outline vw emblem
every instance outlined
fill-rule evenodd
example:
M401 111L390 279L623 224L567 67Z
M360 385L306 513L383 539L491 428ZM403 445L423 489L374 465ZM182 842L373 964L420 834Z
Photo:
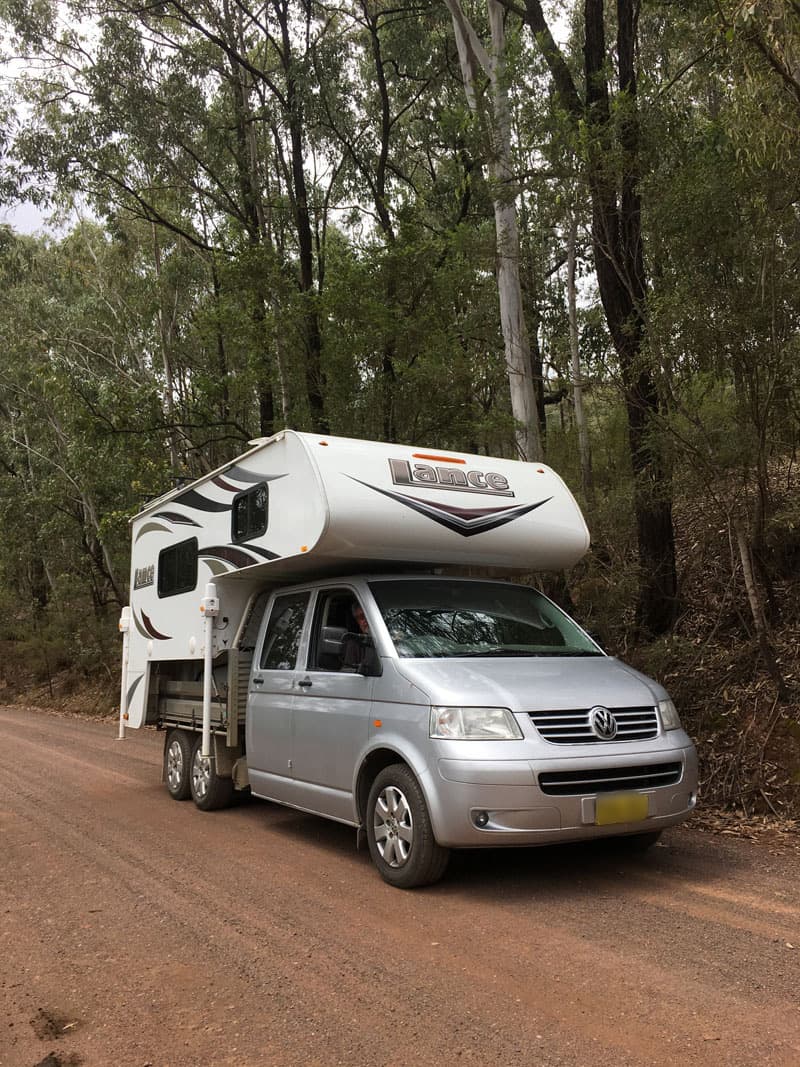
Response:
M589 724L594 733L602 740L611 740L615 738L617 733L617 722L613 714L606 708L602 706L595 706L589 712Z

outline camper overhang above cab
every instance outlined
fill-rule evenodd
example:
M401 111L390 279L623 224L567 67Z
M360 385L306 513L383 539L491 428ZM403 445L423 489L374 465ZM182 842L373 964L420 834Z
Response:
M476 565L533 570L563 569L575 563L588 548L588 532L578 506L560 477L546 466L495 458L285 431L271 438L258 440L247 453L209 475L154 501L133 521L134 557L145 569L157 565L153 549L197 537L198 580L235 576L258 581L283 580L344 568L351 570L383 564Z
M212 655L218 656L234 647L258 595L275 585L337 574L474 567L524 571L565 569L574 564L588 548L589 535L580 510L561 478L545 465L460 453L286 431L254 443L243 455L206 476L153 500L132 522L130 626L130 688L135 691L132 706L141 722L149 688L149 663L195 662L205 657L206 629L199 608L208 583L215 583L220 607L212 631Z

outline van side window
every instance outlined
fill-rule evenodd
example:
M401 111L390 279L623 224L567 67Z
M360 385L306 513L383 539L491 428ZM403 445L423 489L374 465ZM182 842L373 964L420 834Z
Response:
M273 604L265 635L260 661L261 669L291 670L295 668L302 630L310 594L306 592L276 598Z
M232 541L237 543L254 538L266 532L268 524L268 487L266 483L261 483L255 487L239 494L232 501Z
M335 671L355 671L363 662L367 645L371 645L367 623L361 604L351 591L339 589L319 593L315 615L311 650L308 666L310 670Z
M157 591L160 598L167 597L195 590L197 583L197 569L198 539L194 537L161 551L158 558L158 568Z

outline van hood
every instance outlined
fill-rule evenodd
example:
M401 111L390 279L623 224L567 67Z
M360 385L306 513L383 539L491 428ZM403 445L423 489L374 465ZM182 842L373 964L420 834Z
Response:
M611 708L651 706L669 696L662 686L612 657L574 657L398 659L396 665L399 673L425 692L431 703L437 705L506 707L516 713L546 710L562 711L589 708L598 704Z

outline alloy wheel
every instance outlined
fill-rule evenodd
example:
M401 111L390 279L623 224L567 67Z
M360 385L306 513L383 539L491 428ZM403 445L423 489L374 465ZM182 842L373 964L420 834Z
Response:
M411 808L405 795L397 786L387 785L380 793L376 800L373 815L373 823L375 843L381 857L387 865L393 868L399 868L405 865L408 860L413 844L414 828Z

